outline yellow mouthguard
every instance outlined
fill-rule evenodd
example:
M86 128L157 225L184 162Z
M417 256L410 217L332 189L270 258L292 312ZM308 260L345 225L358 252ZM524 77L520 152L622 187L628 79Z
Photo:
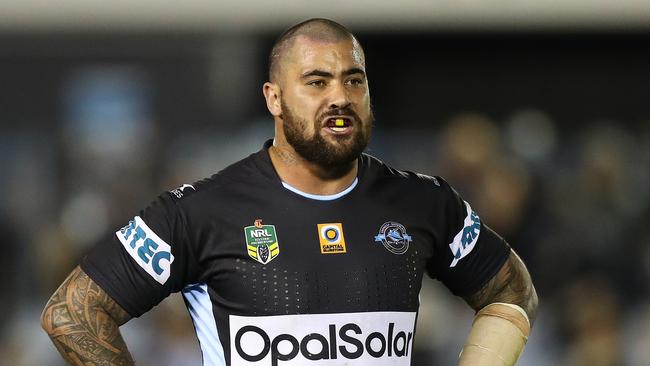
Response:
M345 123L343 119L339 118L335 120L335 126L340 127L346 126L345 125Z

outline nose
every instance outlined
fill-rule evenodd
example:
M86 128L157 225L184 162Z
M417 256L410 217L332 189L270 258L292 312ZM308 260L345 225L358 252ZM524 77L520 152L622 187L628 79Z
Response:
M342 109L346 108L351 104L349 96L348 91L343 83L336 83L332 85L330 97L330 101L329 108L332 109Z

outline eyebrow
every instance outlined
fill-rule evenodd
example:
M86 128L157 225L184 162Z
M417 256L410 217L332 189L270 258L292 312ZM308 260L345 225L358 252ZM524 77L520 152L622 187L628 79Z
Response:
M351 68L347 70L345 70L342 74L345 76L347 76L355 74L360 74L363 76L365 76L365 72L363 69L354 67L356 68Z
M304 73L301 76L302 79L314 76L326 77L331 78L335 76L331 73L326 71L315 69L316 70L311 70ZM365 72L363 69L355 67L356 68L351 68L344 71L342 73L343 76L348 76L354 74L360 74L365 76Z

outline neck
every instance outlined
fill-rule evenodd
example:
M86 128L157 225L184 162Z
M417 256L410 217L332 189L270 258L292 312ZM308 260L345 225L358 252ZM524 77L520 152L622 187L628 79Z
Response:
M331 195L339 193L349 187L353 182L357 175L358 169L358 164L356 160L347 165L343 166L334 170L330 169L326 169L316 164L307 161L297 154L290 145L281 143L275 139L273 145L269 149L269 153L273 165L277 173L282 181L306 193L318 195Z

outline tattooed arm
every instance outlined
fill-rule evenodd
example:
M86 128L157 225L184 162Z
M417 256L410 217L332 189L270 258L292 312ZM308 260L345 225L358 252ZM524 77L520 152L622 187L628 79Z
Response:
M488 304L499 302L512 304L520 306L527 314L531 325L536 317L538 298L529 273L524 264L515 252L511 251L509 257L496 275L489 281L477 292L464 298L467 303L477 312Z
M120 365L135 365L133 360L119 331L119 327L132 317L113 300L91 279L82 271L80 267L76 267L49 300L41 316L41 324L52 340L57 349L66 361L73 365L100 365L105 366Z

